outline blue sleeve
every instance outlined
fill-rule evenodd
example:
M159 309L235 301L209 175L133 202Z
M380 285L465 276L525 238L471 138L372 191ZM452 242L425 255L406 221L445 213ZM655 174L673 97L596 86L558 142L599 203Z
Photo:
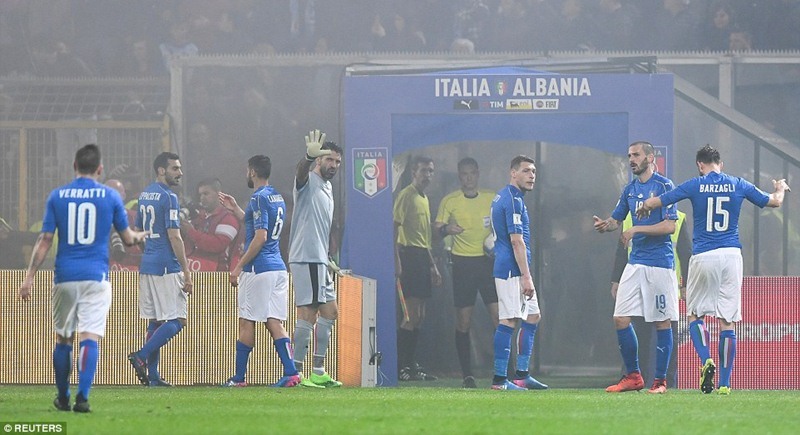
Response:
M690 192L699 192L699 186L698 188L699 178L693 178L686 181L675 188L659 196L664 206L675 203L679 201L690 197Z
M55 196L52 192L46 203L43 219L41 232L51 233L55 233L56 226L55 213Z
M263 229L269 231L269 216L270 210L268 201L262 196L260 195L256 197L257 204L256 205L257 214L254 217L254 230Z
M509 197L511 207L505 207L504 210L506 225L509 234L523 234L524 231L522 225L522 207L523 205L521 199L513 197Z
M630 184L623 189L623 190L613 212L612 211L611 217L617 221L623 221L630 211L628 203L626 198L627 194Z
M760 208L764 208L769 201L769 194L763 191L748 181L746 180L740 179L740 184L739 188L743 190L745 197L752 203Z
M180 223L179 216L180 208L178 200L177 195L173 194L167 195L168 201L168 212L166 218L165 225L165 229L180 229Z
M671 203L671 204L663 206L662 212L665 220L678 220L678 210L677 205ZM671 181L665 184L665 193L672 191L675 188L673 183Z
M112 189L109 189L113 203L113 219L114 227L118 232L123 231L129 227L127 215L127 211L118 192Z

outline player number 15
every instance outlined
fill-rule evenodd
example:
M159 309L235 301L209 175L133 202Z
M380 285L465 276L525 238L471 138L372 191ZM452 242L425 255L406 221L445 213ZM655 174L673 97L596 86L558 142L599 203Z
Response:
M729 212L723 208L724 204L730 201L730 197L724 196L719 197L709 197L707 200L707 206L706 229L707 232L720 231L727 231L729 224ZM721 222L713 220L715 216L721 216Z

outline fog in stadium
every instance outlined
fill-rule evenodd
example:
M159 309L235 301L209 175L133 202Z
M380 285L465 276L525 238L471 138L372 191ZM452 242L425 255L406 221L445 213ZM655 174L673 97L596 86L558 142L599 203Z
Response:
M104 154L105 177L123 181L129 202L153 179L152 159L166 148L179 153L185 173L179 192L187 212L197 208L197 184L212 176L243 205L250 194L245 177L247 158L264 153L273 159L271 182L291 205L294 170L305 151L304 135L317 128L344 148L343 165L333 182L337 221L343 225L347 211L351 149L388 145L348 142L343 96L348 66L373 67L369 74L398 74L503 66L566 74L619 74L674 73L676 80L673 138L665 161L667 173L677 184L697 174L693 154L706 142L720 148L727 173L746 178L771 193L771 179L785 178L792 186L800 173L800 1L757 2L697 0L621 1L630 17L615 15L604 0L381 0L217 0L124 1L0 1L0 215L8 225L2 231L19 238L2 240L3 269L24 269L49 191L71 180L74 151L83 144L96 142ZM537 157L537 185L525 198L531 214L537 288L543 316L533 357L536 369L549 374L605 375L619 372L620 360L612 321L611 272L618 237L593 232L592 215L608 217L630 175L626 141L609 145L617 151L608 153L579 143L561 143L531 136L526 142L483 139L450 141L391 156L390 186L395 194L408 183L407 163L414 154L433 157L436 171L427 193L434 218L442 197L459 188L456 164L463 157L473 157L480 165L479 187L496 191L509 182L509 160L519 153ZM800 227L795 203L789 211L755 213L753 206L745 206L741 224L745 275L800 275ZM453 340L454 318L447 252L440 238L434 237L434 251L444 275L444 284L432 293L416 356L429 372L460 378ZM472 323L473 363L479 373L491 371L493 326L479 298ZM722 28L713 23L721 2L735 24ZM289 226L284 231L282 249L288 250ZM360 228L343 228L344 233L357 234Z

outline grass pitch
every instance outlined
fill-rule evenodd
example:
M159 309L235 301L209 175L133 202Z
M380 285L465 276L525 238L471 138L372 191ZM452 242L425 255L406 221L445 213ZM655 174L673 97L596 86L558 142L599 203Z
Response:
M800 391L756 391L734 390L731 396L703 395L697 390L672 390L661 396L639 393L608 394L601 389L552 389L547 391L505 392L477 389L412 387L366 389L350 388L319 390L297 388L275 389L259 386L234 389L215 387L179 387L168 389L149 389L142 387L95 387L90 398L93 413L85 414L58 411L51 405L56 389L51 386L0 386L0 425L10 422L66 422L67 434L210 434L355 433L376 434L437 433L460 434L482 433L625 434L711 433L738 434L798 433L800 429Z

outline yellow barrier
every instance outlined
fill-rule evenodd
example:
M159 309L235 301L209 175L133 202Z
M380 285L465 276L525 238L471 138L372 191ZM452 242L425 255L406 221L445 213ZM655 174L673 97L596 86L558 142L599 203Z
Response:
M163 378L175 385L200 385L221 383L234 373L235 344L237 336L236 290L229 285L227 273L201 272L193 275L195 285L193 294L190 298L188 326L162 349L160 371ZM24 275L24 270L0 270L0 281L4 290L0 303L0 384L53 384L52 353L55 338L52 328L50 292L52 285L52 271L40 271L37 275L31 302L23 302L15 295ZM138 317L138 274L134 272L110 272L113 296L105 338L101 341L99 365L95 381L96 385L137 385L138 381L126 358L127 354L142 347L147 323ZM360 279L352 277L343 277L336 281L341 312L332 334L332 340L325 367L333 377L341 377L346 386L361 385L360 331L361 317ZM259 325L256 336L256 346L250 357L247 379L250 384L270 384L282 376L282 369L266 328ZM293 291L290 285L290 309L286 327L291 338L296 317L293 302ZM304 365L311 368L311 350ZM77 371L73 370L71 382L77 383ZM73 364L77 357L77 351L73 349Z

